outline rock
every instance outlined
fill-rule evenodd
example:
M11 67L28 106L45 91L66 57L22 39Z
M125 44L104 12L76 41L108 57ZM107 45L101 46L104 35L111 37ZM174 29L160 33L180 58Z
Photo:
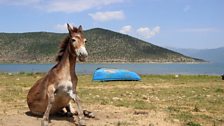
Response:
M206 95L206 97L211 97L211 95Z
M116 97L111 98L116 101L116 100L120 100L120 98Z
M155 100L157 101L161 100L157 97L155 97Z
M144 115L148 115L148 112L144 111L136 111L135 110L134 115L141 115L139 114Z
M173 119L173 122L177 123L181 122L177 119Z
M202 112L206 112L208 110L204 109L199 110Z
M149 98L145 95L142 95L142 99L147 100Z

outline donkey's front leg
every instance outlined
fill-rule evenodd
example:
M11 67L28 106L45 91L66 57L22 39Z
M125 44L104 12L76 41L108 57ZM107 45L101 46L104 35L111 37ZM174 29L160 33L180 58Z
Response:
M53 88L49 89L51 88L49 88L47 96L48 96L48 103L47 108L44 114L43 118L41 122L41 126L48 126L49 117L50 111L52 107L55 100L54 93L55 89Z
M78 125L81 126L85 126L84 116L82 107L81 106L80 98L76 95L78 94L73 93L73 91L70 91L69 94L73 101L77 104L78 114Z
M72 117L73 115L74 113L75 115L75 111L73 107L72 106L71 102L69 102L69 104L65 107L67 112L67 116Z

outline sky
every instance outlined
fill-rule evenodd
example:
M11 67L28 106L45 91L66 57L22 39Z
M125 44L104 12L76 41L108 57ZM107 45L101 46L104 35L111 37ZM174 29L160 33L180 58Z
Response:
M95 28L103 28L129 35L162 47L186 48L201 49L209 49L213 48L224 47L224 0L0 0L0 32L12 33L35 32L41 31L67 33L66 22L76 26L82 25L84 30Z

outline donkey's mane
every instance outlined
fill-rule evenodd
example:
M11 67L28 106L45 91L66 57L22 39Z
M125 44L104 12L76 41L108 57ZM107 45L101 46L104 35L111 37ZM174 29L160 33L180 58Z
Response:
M56 58L57 63L58 62L61 61L62 58L64 53L65 52L67 47L69 43L70 36L69 35L61 42L60 47L60 49Z

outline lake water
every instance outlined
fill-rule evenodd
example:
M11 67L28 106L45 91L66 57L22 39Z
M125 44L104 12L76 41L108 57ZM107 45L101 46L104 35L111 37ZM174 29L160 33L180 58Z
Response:
M224 74L224 63L207 63L203 64L77 64L76 68L76 72L79 74L91 74L98 68L102 67L111 68L128 69L128 70L136 72L140 74L196 74L215 75L219 75ZM0 64L0 72L46 72L54 66L54 64Z

